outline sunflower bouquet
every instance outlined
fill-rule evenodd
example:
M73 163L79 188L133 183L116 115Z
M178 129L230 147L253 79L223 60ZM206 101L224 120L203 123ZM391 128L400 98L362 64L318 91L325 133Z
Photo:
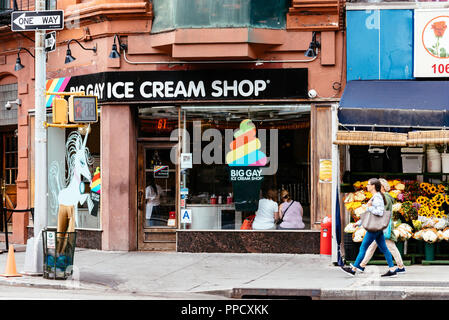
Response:
M447 210L449 203L449 195L445 194L446 188L442 183L437 185L424 182L420 184L420 189L425 193L418 197L416 201L420 206L418 213L421 216L429 218L433 217L440 218L447 218Z

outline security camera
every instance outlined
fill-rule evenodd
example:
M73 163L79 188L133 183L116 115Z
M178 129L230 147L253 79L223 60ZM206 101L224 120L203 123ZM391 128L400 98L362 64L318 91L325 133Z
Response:
M314 98L318 95L317 94L316 90L312 89L308 91L308 94L309 98Z
M7 110L11 110L12 106L12 104L18 104L16 105L21 106L21 100L19 99L17 99L13 101L7 101L5 105L5 109Z

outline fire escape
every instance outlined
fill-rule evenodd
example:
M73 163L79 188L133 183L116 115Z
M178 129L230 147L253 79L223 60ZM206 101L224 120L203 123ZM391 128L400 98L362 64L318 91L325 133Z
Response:
M31 10L34 8L34 4L33 0L0 0L0 27L6 26L11 24L11 13L14 11L22 11L20 10L27 11Z

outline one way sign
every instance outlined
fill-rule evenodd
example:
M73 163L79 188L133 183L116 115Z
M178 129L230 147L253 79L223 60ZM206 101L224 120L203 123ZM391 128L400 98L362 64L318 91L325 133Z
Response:
M48 11L18 11L12 12L11 19L11 30L14 31L45 30L59 30L63 29L64 21L63 10L50 10Z
M45 50L46 52L50 52L55 51L56 45L56 31L51 31L53 32L46 33L45 38Z

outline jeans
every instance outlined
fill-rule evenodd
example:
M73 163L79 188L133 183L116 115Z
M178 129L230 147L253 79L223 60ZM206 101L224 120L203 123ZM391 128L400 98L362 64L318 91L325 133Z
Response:
M395 242L391 240L385 240L387 248L388 248L394 259L398 267L403 268L404 266L401 254L398 249ZM366 252L365 257L361 263L361 266L364 267L366 266L374 254L377 247L376 243L374 241L368 248Z
M379 250L383 253L390 268L394 267L392 256L386 245L385 239L382 231L372 232L367 231L360 247L360 249L354 264L355 267L360 268L360 264L364 257L368 248L374 240L376 242Z

